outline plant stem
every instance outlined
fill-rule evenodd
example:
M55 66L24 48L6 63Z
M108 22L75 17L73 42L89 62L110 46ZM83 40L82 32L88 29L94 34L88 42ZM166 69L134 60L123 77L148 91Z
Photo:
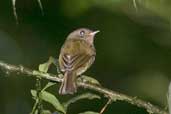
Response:
M98 92L104 95L104 96L108 96L110 97L112 101L120 100L121 101L125 101L129 103L145 109L150 113L163 114L167 114L169 113L156 106L151 104L151 103L145 101L137 98L138 97L133 97L120 93L113 91L103 87L88 83L87 82L77 81L77 85L80 87L81 87L93 90ZM13 65L0 61L0 65L1 69L6 71L9 72L16 72L17 74L20 73L27 74L27 76L41 77L42 78L56 82L62 82L62 79L60 78L56 75L48 73L44 73L36 70L32 70L27 68L20 65L19 66L15 65ZM20 75L23 76L25 75Z

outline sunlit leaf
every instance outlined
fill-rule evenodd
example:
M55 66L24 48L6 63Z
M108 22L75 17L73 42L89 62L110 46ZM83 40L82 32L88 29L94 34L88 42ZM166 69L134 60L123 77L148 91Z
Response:
M53 114L48 110L43 110L41 114Z
M44 63L39 65L39 71L44 72L46 73L48 70L51 64L55 62L55 59L53 57L49 57L48 61Z
M38 110L36 109L34 113L34 114L38 114Z
M57 83L50 82L49 81L46 85L41 91L43 91L52 86L56 84Z
M98 112L88 111L84 112L78 114L100 114Z
M39 67L39 71L43 72L47 72L49 68L49 64L47 63L42 63L44 64L40 64Z
M99 81L94 78L88 76L82 75L80 78L80 80L83 80L84 82L88 82L96 85L100 85Z
M40 97L42 100L47 102L54 106L55 109L64 113L65 114L66 114L66 111L65 111L63 106L56 97L52 94L46 91L42 91L40 94ZM37 95L35 90L31 90L31 93L33 97L37 97L35 96Z

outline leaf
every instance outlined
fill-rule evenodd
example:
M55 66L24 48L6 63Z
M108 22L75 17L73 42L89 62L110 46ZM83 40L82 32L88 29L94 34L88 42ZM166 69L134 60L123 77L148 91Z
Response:
M48 70L51 64L54 63L55 59L53 57L49 57L49 60L48 61L44 63L39 65L39 71L47 73Z
M56 84L57 83L50 82L49 81L46 85L41 91L44 91L48 88Z
M84 112L78 114L100 114L98 112L88 111Z
M65 114L66 114L66 111L65 111L63 106L56 97L52 94L46 91L42 91L40 94L40 97L42 100L47 102L54 106L55 109L64 113ZM35 90L31 90L31 93L33 97L37 97L35 96L37 95Z
M36 109L34 113L34 114L38 114L38 110Z
M73 103L79 100L84 99L91 99L89 100L96 99L100 99L100 96L99 96L95 94L90 93L87 93L79 95L75 97L74 97L65 103L63 103L64 106L67 111L68 106Z
M42 63L44 64L40 64L39 67L39 71L43 72L47 72L49 68L49 64L47 63Z
M101 85L98 80L97 80L94 78L88 76L82 75L80 78L80 80L84 80L82 81L87 82L97 85Z
M43 110L41 114L53 114L48 110Z

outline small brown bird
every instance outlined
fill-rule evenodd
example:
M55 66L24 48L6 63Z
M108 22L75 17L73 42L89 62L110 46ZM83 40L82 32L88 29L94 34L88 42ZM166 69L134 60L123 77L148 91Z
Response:
M62 83L59 90L59 94L72 94L76 92L77 90L76 81L77 77L83 73L91 66L95 59L96 51L94 45L94 35L100 31L93 31L86 28L81 28L79 29L78 29L69 34L64 44L61 49L59 57L59 63L60 69L64 74L63 82Z

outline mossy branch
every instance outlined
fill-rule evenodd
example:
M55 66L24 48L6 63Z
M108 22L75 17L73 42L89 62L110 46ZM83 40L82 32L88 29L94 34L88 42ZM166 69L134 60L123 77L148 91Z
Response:
M78 80L77 83L79 87L81 87L93 90L111 98L112 101L120 100L121 101L125 101L129 103L145 109L150 113L163 114L168 114L168 112L150 103L143 100L136 98L138 97L133 97L120 93L116 92L100 86L88 83L89 82L84 82L80 80ZM2 61L0 61L0 67L1 69L6 71L7 72L13 72L25 74L28 76L32 76L42 78L56 82L62 82L62 79L60 78L56 75L48 73L44 73L36 70L32 70L25 67L21 65L14 65L6 63ZM23 76L22 74L21 76Z

